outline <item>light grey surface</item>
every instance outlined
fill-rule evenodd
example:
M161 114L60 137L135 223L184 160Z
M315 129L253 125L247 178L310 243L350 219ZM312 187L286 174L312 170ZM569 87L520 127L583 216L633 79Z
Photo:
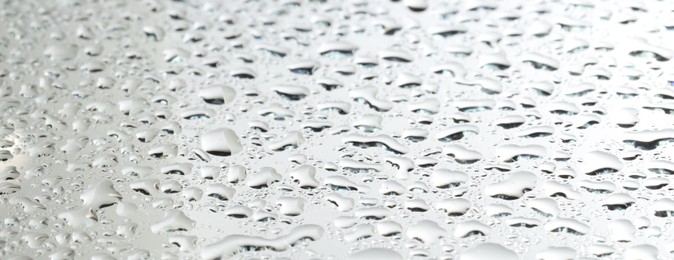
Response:
M201 258L310 259L670 259L674 257L672 181L674 125L673 3L669 1L328 1L0 1L0 259L39 259L197 259Z

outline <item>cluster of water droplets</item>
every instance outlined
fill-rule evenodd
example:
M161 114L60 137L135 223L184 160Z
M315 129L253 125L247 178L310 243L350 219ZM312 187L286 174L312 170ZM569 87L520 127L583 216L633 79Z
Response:
M561 1L301 0L259 1L157 0L88 0L22 1L0 0L0 233L0 259L227 259L231 258L282 259L669 259L674 257L674 190L670 184L674 174L674 100L673 3L666 1Z

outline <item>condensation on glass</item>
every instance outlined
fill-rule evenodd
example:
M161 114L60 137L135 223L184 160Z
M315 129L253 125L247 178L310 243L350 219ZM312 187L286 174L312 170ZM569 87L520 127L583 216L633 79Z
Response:
M0 0L0 259L462 259L674 259L674 192L670 184L674 174L674 61L674 4L670 1L608 1L348 0L209 1L205 0L88 0L20 1Z

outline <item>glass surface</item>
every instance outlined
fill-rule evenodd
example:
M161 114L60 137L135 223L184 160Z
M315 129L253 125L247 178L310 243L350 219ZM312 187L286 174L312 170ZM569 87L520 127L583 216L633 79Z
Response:
M463 260L560 259L674 259L674 176L674 60L674 1L566 0L559 1L403 0L245 0L220 1L194 0L0 0L0 259L459 259Z

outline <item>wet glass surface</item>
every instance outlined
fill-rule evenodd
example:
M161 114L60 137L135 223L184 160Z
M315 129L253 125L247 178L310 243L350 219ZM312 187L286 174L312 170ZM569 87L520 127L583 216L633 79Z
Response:
M209 1L205 0L86 0L22 1L0 0L0 221L0 259L462 259L674 259L674 191L670 183L674 177L674 60L674 3L667 1L608 1L350 0Z

